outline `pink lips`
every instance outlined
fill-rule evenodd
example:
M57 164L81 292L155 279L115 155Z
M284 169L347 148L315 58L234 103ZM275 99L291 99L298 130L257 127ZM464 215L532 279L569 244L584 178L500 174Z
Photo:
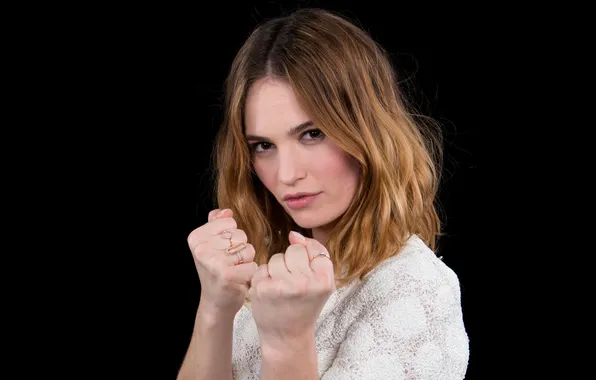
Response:
M288 196L284 197L284 199L289 208L294 209L300 209L304 208L308 206L315 200L319 193L314 194L304 195L292 196Z

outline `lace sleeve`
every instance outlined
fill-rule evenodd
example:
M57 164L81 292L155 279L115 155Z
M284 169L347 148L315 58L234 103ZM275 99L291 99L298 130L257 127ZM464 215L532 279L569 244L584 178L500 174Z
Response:
M368 307L349 329L330 368L322 375L322 380L369 380L392 379L423 380L430 379L455 380L464 379L468 361L468 339L464 326L461 313L459 288L445 283L440 285L435 284L401 284L399 289L394 290Z

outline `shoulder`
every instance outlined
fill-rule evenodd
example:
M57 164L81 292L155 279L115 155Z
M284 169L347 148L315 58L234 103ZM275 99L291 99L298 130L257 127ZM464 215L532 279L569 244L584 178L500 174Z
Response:
M460 284L457 276L419 237L414 235L409 240L401 252L385 261L367 275L360 285L357 297L362 300L366 300L366 310L359 318L372 320L381 328L394 329L397 335L423 334L431 341L451 341L465 353L467 349L467 335L463 320L461 301Z
M453 297L452 302L460 303L460 287L459 280L454 271L450 268L416 235L412 235L400 252L381 263L362 280L362 290L373 299L380 300L387 298L418 296L431 292L440 297Z
M401 252L383 262L366 276L362 281L350 288L345 304L353 313L341 313L342 317L352 315L334 365L327 373L329 379L356 379L379 378L388 370L400 378L425 378L462 379L466 371L469 354L468 339L462 316L458 278L455 274L419 237L413 235ZM353 363L359 361L358 374L354 373ZM335 323L335 336L341 324Z

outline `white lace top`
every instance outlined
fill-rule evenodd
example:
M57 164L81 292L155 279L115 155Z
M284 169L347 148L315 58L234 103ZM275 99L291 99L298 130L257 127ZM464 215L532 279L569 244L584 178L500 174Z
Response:
M466 372L469 355L469 343L462 317L459 282L457 277L424 243L418 236L413 235L400 254L387 260L367 275L363 281L356 281L347 287L339 289L332 294L322 311L317 323L316 340L319 380L358 380L403 379L414 380L433 379L448 380L463 379ZM257 328L249 308L245 305L235 316L232 365L235 380L256 380L260 378L261 358Z

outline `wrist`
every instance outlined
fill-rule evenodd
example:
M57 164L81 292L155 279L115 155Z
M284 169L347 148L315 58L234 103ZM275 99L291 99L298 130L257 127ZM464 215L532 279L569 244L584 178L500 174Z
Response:
M261 340L261 350L263 358L264 359L277 362L296 358L296 356L306 355L316 352L315 337L314 331L289 338L287 337L263 337Z
M204 325L208 327L212 327L217 325L233 323L235 317L235 313L233 313L205 304L200 303L197 312L197 317Z

